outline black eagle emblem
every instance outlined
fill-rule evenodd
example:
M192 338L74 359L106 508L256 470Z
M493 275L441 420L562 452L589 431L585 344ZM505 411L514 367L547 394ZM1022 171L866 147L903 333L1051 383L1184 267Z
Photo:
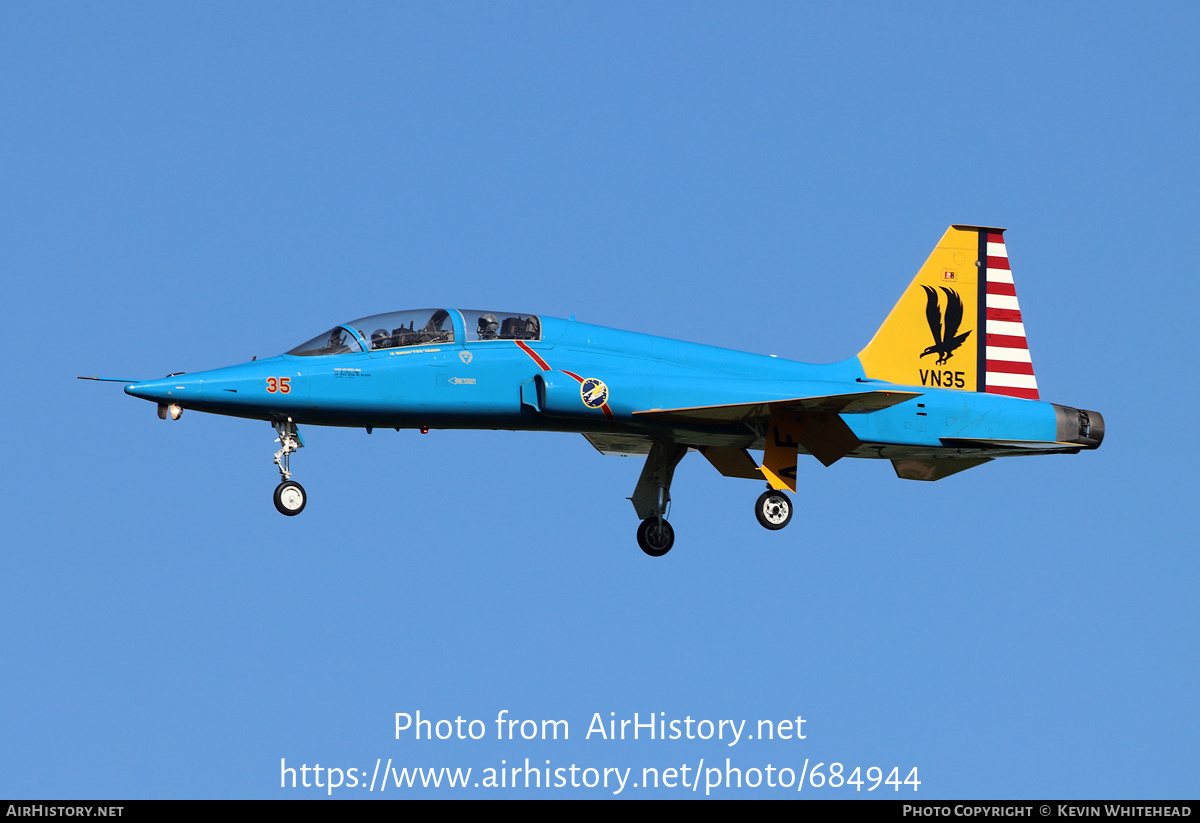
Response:
M938 354L937 364L941 365L947 362L957 348L961 346L970 334L970 329L958 335L958 330L963 318L964 308L961 298L955 291L945 287L940 287L946 294L948 299L943 319L936 290L928 286L922 286L927 295L926 316L935 344L928 347L920 356Z

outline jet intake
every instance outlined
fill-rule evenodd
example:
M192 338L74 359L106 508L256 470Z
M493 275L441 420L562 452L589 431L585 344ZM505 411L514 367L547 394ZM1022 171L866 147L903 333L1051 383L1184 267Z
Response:
M1060 442L1075 443L1091 449L1098 448L1103 439L1105 428L1102 415L1098 412L1051 404L1056 413L1056 440Z
M543 413L554 416L573 417L605 417L604 406L607 399L607 387L599 380L588 380L570 373L559 371L544 371L535 376L534 380L536 388L538 405Z

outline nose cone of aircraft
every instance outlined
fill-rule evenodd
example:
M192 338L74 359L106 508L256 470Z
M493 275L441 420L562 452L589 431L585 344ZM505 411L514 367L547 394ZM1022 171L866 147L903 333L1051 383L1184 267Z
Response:
M159 379L142 381L126 385L123 390L129 395L156 403L162 406L177 405L181 407L221 413L236 413L237 409L270 401L276 406L297 402L300 395L299 385L293 376L281 375L278 364L269 359L210 370L176 374ZM269 379L273 375L275 389L282 385L283 389L273 392Z
M157 380L143 381L126 386L123 391L132 396L160 403L169 403L184 399L194 390L181 375Z

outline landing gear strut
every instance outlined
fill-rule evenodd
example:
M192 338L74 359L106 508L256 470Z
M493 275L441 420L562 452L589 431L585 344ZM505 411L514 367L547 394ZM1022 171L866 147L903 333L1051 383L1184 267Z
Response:
M675 467L687 451L687 446L666 442L655 442L652 446L631 500L639 517L642 521L637 531L637 539L640 547L648 556L659 557L666 554L673 547L674 533L666 518L670 502L669 491Z
M280 513L289 516L296 516L304 509L307 499L305 491L299 483L290 480L290 455L304 445L295 424L290 417L284 421L273 421L273 425L279 435L277 440L281 445L281 449L274 454L274 462L279 468L282 481L274 492L274 505Z
M789 498L781 490L769 489L758 498L755 509L756 516L760 524L768 530L778 530L783 528L790 522L793 512L793 507Z

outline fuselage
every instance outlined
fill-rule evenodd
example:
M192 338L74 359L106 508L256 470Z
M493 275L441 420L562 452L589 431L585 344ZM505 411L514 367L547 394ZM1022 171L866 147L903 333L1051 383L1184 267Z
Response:
M535 317L536 332L516 339L482 335L467 325L473 313L441 310L443 331L423 343L417 331L378 329L388 338L381 343L360 320L331 330L345 330L340 353L288 354L217 369L130 384L124 390L133 396L197 411L274 421L290 418L295 424L371 428L465 428L610 433L686 443L763 448L764 431L747 422L695 425L639 419L635 412L773 401L891 389L911 391L921 396L869 414L845 414L844 420L863 445L849 457L889 457L947 450L946 440L1050 442L1062 439L1062 415L1052 403L926 386L903 386L867 379L857 357L837 363L817 365L547 317Z

